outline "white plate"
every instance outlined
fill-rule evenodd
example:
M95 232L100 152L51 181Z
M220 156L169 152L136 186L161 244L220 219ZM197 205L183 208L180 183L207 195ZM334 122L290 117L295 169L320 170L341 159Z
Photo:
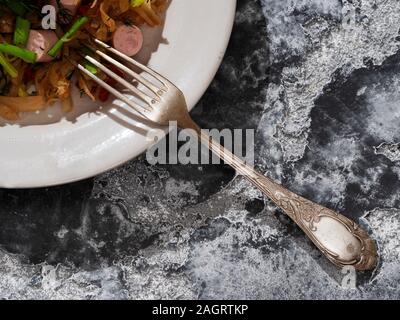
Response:
M19 124L9 124L0 121L0 187L13 188L43 187L71 182L94 176L124 163L144 152L150 145L146 138L146 128L139 124L134 123L131 119L115 108L106 108L108 114L92 112L99 108L86 101L76 97L76 111L64 117L58 107L53 107L44 113L24 116ZM163 30L151 30L153 42L147 44L141 59L150 58L149 65L162 73L179 86L185 94L189 108L193 108L210 84L221 62L229 40L233 24L236 5L236 0L173 0L167 12L166 22ZM159 41L162 35L163 40Z

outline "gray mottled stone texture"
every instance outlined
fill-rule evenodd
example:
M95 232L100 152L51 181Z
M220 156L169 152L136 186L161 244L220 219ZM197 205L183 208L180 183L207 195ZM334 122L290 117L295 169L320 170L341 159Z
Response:
M295 226L255 189L225 166L150 166L142 159L134 160L122 167L92 179L69 185L37 190L0 190L0 298L39 299L215 299L235 298L252 299L389 299L400 298L400 212L399 208L400 174L400 52L400 2L396 0L302 0L239 0L235 26L229 49L219 72L210 88L193 113L196 120L205 128L256 128L256 163L261 170L301 194L352 217L370 231L379 244L380 264L374 272L357 274L357 288L349 289L342 285L343 273L328 263Z

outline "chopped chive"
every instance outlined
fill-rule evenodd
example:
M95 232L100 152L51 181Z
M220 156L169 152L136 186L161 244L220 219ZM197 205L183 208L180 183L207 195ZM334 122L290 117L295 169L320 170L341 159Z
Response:
M62 48L65 42L67 42L71 40L71 39L81 27L89 21L89 18L85 16L82 16L77 19L69 30L65 33L63 37L59 39L53 47L48 51L48 55L52 57L56 57Z
M0 52L0 64L3 68L6 73L10 75L10 77L15 78L18 76L18 72L14 66L10 63L4 55Z
M35 63L37 59L37 55L35 52L25 49L9 44L0 44L0 52L19 58L23 60L28 63Z
M131 6L134 7L138 7L142 5L147 1L145 0L131 0L130 3Z
M99 72L98 71L97 67L90 62L88 61L87 60L84 64L84 67L93 74L95 75Z
M95 76L98 72L98 69L94 64L89 61L85 60L83 64L84 67L93 74L95 74ZM93 51L89 48L85 46L84 46L80 49L82 54L89 56L93 56Z
M20 46L25 46L28 41L29 37L30 28L31 24L29 20L24 19L19 16L16 19L16 23L15 28L13 41L15 45Z

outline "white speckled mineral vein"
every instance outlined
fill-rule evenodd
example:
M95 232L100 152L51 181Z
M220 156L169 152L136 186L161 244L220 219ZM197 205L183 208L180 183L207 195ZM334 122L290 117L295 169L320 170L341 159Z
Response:
M396 0L382 1L329 1L317 0L297 1L261 0L263 10L268 21L269 43L271 50L270 59L272 63L280 61L284 55L288 60L296 58L294 62L283 68L280 83L270 86L268 104L266 108L280 108L282 116L275 124L275 136L283 151L284 161L296 161L302 157L307 145L308 131L310 124L310 113L316 100L322 93L324 88L333 80L333 76L337 72L345 76L358 69L364 67L366 59L378 66L388 57L396 53L399 48L399 42L394 40L398 35L398 27L400 19L400 2ZM294 11L300 11L303 13L295 16Z

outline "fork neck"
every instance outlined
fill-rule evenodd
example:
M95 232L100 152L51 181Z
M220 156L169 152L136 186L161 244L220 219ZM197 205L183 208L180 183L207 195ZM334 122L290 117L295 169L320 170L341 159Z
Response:
M177 124L179 128L184 129L191 129L195 131L199 134L201 134L201 129L193 120L188 112L184 112L186 113L181 113L180 117L177 120Z

